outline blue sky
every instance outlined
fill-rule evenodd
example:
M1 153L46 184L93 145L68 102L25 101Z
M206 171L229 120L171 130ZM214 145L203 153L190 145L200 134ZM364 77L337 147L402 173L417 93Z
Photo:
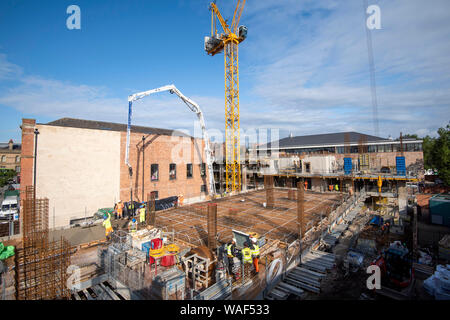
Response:
M42 123L65 117L110 121L125 123L127 118L127 95L173 83L185 94L198 102L204 111L208 128L224 130L224 82L223 55L207 56L203 49L203 37L210 32L209 1L198 0L172 1L124 1L116 0L64 1L1 0L0 5L0 141L19 140L21 118L35 118ZM257 128L279 128L281 138L292 132L296 135L346 131L356 131L373 134L371 101L363 0L336 1L290 0L247 0L241 22L248 27L248 38L239 47L241 128L245 131ZM450 121L450 23L448 17L450 2L446 0L423 1L407 0L372 1L368 4L378 4L381 10L381 30L372 31L379 110L380 135L397 137L400 133L432 134ZM193 134L194 117L180 101L170 95L161 94L141 101L135 105L134 124L186 130ZM76 3L81 9L81 30L67 30L66 25L66 7ZM231 17L236 1L217 0L217 4L225 18Z

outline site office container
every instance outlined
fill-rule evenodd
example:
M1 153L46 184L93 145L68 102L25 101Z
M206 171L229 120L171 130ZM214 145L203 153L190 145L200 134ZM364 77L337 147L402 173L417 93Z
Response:
M430 198L429 203L430 211L431 223L435 224L444 225L450 227L450 194L439 194Z

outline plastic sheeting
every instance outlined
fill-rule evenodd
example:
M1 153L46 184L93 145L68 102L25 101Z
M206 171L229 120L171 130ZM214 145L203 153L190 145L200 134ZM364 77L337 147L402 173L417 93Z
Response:
M436 300L450 300L450 265L438 265L435 272L432 276L425 280L423 285L425 290L431 295L435 297Z

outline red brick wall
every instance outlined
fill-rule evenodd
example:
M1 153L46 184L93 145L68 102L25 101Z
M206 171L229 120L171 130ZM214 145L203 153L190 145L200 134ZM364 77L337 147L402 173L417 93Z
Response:
M199 139L174 137L159 135L145 135L144 176L144 201L148 200L146 195L152 191L158 191L159 198L183 195L184 199L198 197L206 194L201 192L201 185L208 185L206 176L202 178L200 175L200 164L205 161L203 140ZM133 169L132 185L133 193L133 200L142 201L142 133L132 133L130 139L129 161ZM130 197L130 182L128 168L125 163L126 132L121 132L120 173L120 196L122 201L129 201ZM159 164L159 181L150 181L150 172L151 164ZM176 163L176 180L169 180L169 163ZM193 163L193 178L187 178L187 163Z
M21 181L20 185L21 195L21 199L24 199L25 195L24 193L26 186L29 186L33 184L33 178L34 156L34 131L36 120L34 119L22 119L22 139L21 158L20 162L21 168Z

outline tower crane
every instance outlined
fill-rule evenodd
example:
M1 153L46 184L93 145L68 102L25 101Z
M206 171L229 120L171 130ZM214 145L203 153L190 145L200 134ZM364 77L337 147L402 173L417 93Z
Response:
M209 179L209 191L211 196L215 196L215 184L213 172L212 162L213 162L209 139L206 128L204 117L199 105L195 102L182 94L173 84L165 86L131 95L128 98L129 106L127 130L127 135L125 157L125 162L129 169L130 177L132 173L131 166L129 162L129 156L130 134L131 127L132 105L133 102L141 99L152 94L160 92L168 91L173 94L174 93L187 105L189 109L197 115L200 125L202 132L202 137L205 144L205 149L206 163L208 171Z
M240 147L240 122L239 99L239 75L238 52L238 46L247 36L247 27L243 26L238 26L246 0L238 0L230 27L224 19L214 1L210 4L211 16L211 37L205 37L205 50L207 54L212 56L223 51L224 53L225 75L225 152L226 192L239 192L241 189ZM223 30L223 33L218 34L216 26L216 20L218 20Z

